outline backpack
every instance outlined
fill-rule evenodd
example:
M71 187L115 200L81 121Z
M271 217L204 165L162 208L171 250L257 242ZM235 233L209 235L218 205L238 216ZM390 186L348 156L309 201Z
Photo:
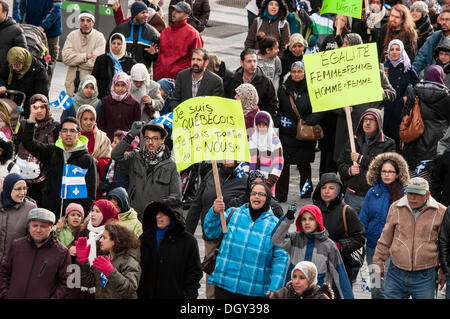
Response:
M43 64L47 71L48 65L47 61L49 54L47 38L44 32L43 32L37 27L33 25L29 24L22 24L19 26L23 29L24 35L26 39L28 50L31 54Z

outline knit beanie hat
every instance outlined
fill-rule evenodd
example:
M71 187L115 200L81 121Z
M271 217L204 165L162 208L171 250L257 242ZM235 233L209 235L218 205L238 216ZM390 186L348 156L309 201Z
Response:
M257 113L254 120L255 124L256 125L262 123L267 124L265 125L270 126L270 114L266 112L261 111Z
M419 11L422 12L422 15L426 16L429 12L427 4L423 1L416 1L411 5L410 10L411 12L414 8L415 9Z
M130 10L131 10L131 19L135 19L133 18L139 14L139 13L143 11L147 11L148 9L146 5L143 2L137 1L133 3Z
M157 82L164 91L169 95L171 94L175 86L175 83L173 79L169 78L162 78L157 81Z
M77 211L81 213L81 216L82 220L84 219L85 215L83 206L79 204L75 203L70 203L67 207L65 211L65 216L67 216L70 212L75 211Z
M289 39L289 50L291 51L294 45L298 43L301 43L305 48L305 50L308 46L308 45L303 36L299 33L295 33L291 35Z
M428 81L438 83L445 86L444 80L445 75L442 67L438 65L432 65L432 66L428 68L426 72L425 71L424 81Z
M291 273L291 279L293 275L295 270L300 270L304 275L309 283L309 287L317 285L318 280L317 279L317 268L314 263L313 263L309 261L302 261L298 263L297 263L293 269Z

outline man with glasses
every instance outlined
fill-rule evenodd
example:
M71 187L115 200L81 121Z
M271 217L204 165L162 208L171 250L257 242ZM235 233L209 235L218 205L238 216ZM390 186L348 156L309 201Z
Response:
M111 158L119 165L127 169L129 174L129 192L130 206L134 208L138 214L138 218L142 221L143 213L147 204L155 200L162 200L170 196L181 200L181 181L180 176L177 170L175 161L172 157L169 149L164 143L168 133L162 124L153 122L147 122L137 121L133 123L131 128L127 135L122 139L112 151ZM138 150L127 152L136 135L140 135L142 133L145 146Z
M355 134L355 148L356 152L351 152L350 143L347 138L347 146L341 153L337 163L340 175L345 186L346 190L344 199L345 203L354 208L359 214L365 195L370 187L366 179L366 174L371 161L379 154L387 152L395 152L395 144L394 140L384 135L382 130L383 126L383 114L379 109L369 108L361 115Z
M46 172L47 179L43 187L43 192L41 207L45 208L51 211L59 218L61 211L65 211L65 209L69 203L74 202L82 205L85 211L90 211L91 205L95 200L96 196L96 169L94 159L88 154L88 139L81 135L81 127L79 121L72 117L68 117L62 121L58 140L53 144L44 144L34 139L34 130L36 123L36 118L39 108L31 108L29 118L23 123L25 124L22 137L23 146L27 150L42 163ZM62 208L61 191L64 163L77 166L83 169L88 169L85 178L88 196L82 199L64 199Z

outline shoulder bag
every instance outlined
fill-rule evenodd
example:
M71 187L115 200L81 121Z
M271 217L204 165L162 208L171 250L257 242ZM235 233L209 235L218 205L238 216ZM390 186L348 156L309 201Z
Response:
M402 119L400 124L399 135L401 142L401 144L406 143L410 143L416 140L423 134L424 130L424 123L421 115L419 103L419 99L417 96L415 99L413 108L410 110L409 114L404 115Z
M315 141L323 138L323 131L320 125L316 124L317 125L308 125L301 117L299 113L292 97L293 96L289 96L290 101L292 108L298 119L296 139L298 140L307 141Z

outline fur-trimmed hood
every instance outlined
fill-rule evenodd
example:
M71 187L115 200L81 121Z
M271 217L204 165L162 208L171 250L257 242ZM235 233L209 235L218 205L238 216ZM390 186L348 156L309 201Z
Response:
M276 0L279 4L280 5L278 19L283 20L287 19L287 18L289 14L289 10L285 0ZM271 0L264 0L261 5L261 7L259 11L259 15L262 19L264 16L264 12L267 6Z
M366 175L366 179L368 184L372 186L377 182L380 175L380 171L381 167L386 160L391 160L398 165L398 178L399 182L403 185L407 185L409 178L409 174L408 165L406 161L403 156L397 153L393 152L388 152L377 155L370 164Z

